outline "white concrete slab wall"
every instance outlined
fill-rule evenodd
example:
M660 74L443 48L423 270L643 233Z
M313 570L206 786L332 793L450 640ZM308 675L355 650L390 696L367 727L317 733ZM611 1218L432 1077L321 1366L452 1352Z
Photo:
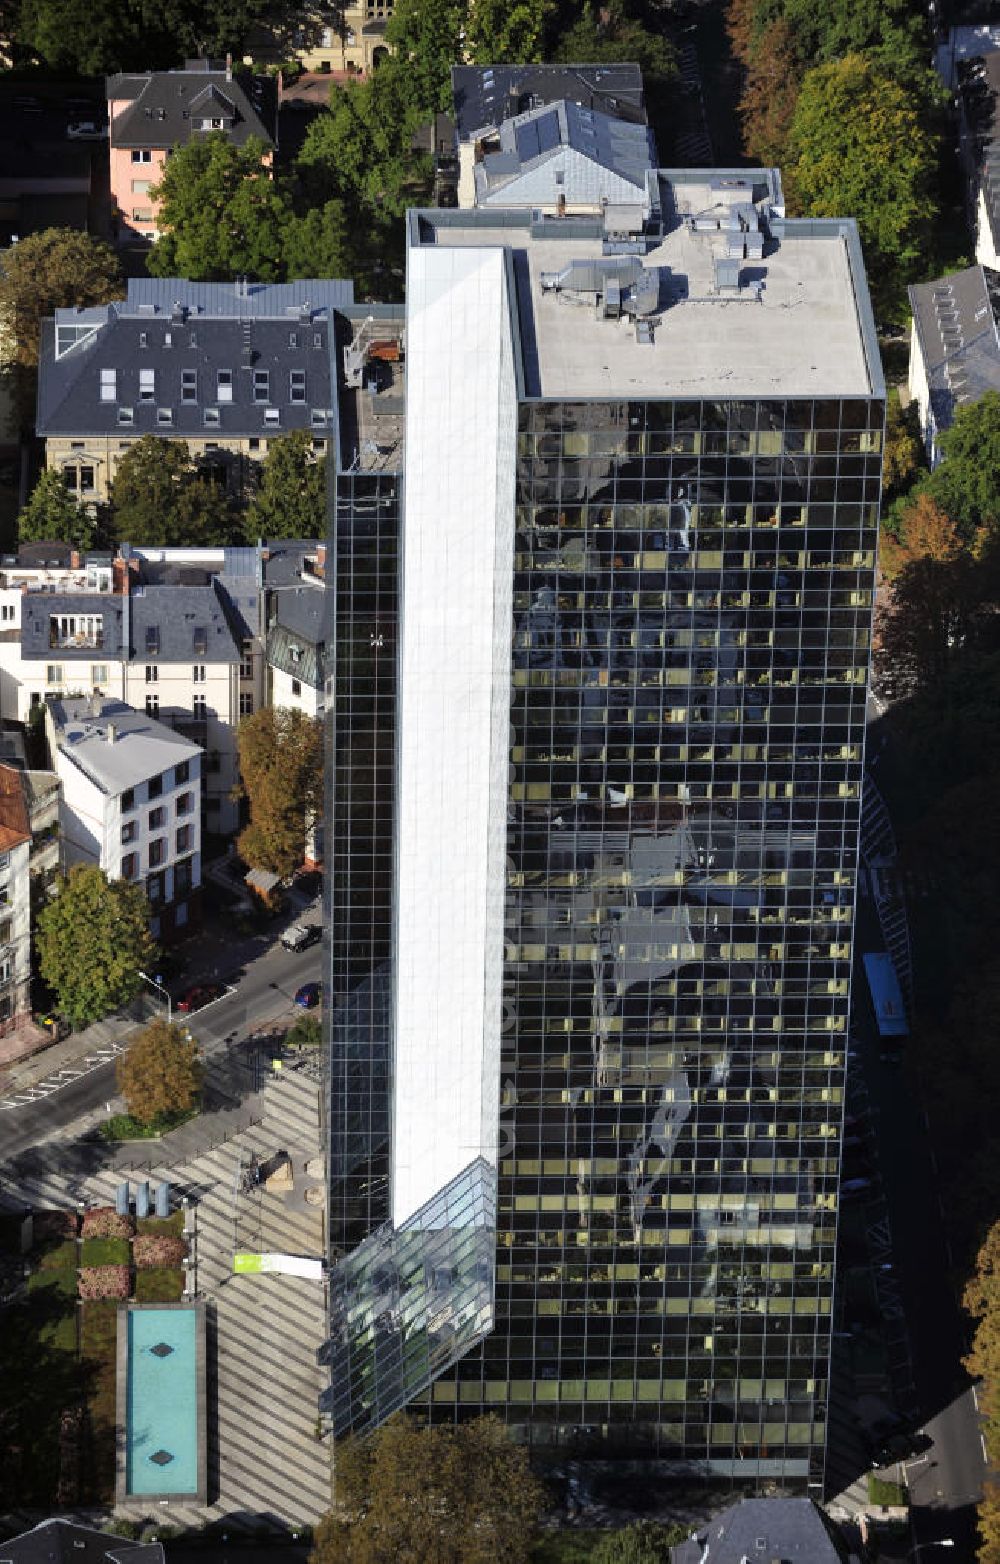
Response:
M398 758L396 958L394 974L394 1106L391 1217L397 1227L478 1156L496 1161L509 714L516 396L504 257L500 249L425 248L410 251L407 290L408 369Z

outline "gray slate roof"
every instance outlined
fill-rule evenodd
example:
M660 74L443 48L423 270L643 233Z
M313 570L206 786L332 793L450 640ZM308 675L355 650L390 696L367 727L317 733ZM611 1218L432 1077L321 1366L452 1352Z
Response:
M130 602L132 656L140 662L178 663L236 663L241 659L238 637L242 633L225 595L214 584L205 586L149 585L133 590Z
M958 71L962 111L969 133L995 253L1000 253L1000 106L1000 51L995 49L959 64Z
M535 65L457 66L452 68L452 87L456 124L460 141L471 141L485 132L498 130L503 121L541 105L566 100L634 124L646 124L641 68L633 63L584 65Z
M325 667L326 614L330 610L324 588L304 586L296 590L283 590L275 595L275 616L268 632L266 647L267 660L271 665L318 690L322 687Z
M125 641L125 599L116 593L84 594L32 593L25 595L22 612L21 649L24 660L72 664L77 661L124 660L165 663L237 663L240 659L240 639L245 632L239 614L235 612L225 592L214 584L194 585L178 584L137 586L129 599L128 645ZM49 628L51 615L101 615L103 638L102 647L50 647Z
M354 298L351 283L309 281L296 286L261 287L242 298L232 285L199 285L168 280L155 290L129 283L128 299L86 309L61 309L42 323L38 384L37 431L40 436L161 435L229 438L280 434L298 428L311 429L319 436L331 436L335 402L333 309L339 300ZM304 400L292 402L291 371L305 372ZM219 372L230 376L231 401L221 400ZM255 400L260 372L267 372L266 401ZM114 372L109 399L102 398L102 373ZM141 383L142 371L153 372L152 390ZM278 410L278 423L265 419L266 409ZM124 420L118 409L132 410Z
M490 201L521 204L553 204L561 193L570 205L581 202L598 204L603 196L616 205L645 194L646 174L655 168L655 146L651 131L645 125L632 125L569 101L559 101L504 121L500 129L500 154L488 154L475 168L478 205Z
M955 405L975 401L987 391L1000 391L1000 274L978 265L930 282L908 288L918 342L923 356L934 422L938 431L947 428L953 420Z
M742 1564L748 1560L756 1564L771 1564L775 1559L784 1564L848 1564L854 1557L827 1519L811 1500L804 1498L748 1499L722 1512L690 1539L672 1549L672 1564Z
M163 1564L164 1554L163 1546L160 1542L141 1544L58 1518L53 1518L42 1522L30 1530L2 1544L3 1556L14 1564L103 1564L107 1561L116 1564L121 1560L127 1560L127 1564Z
M207 70L207 62L195 62L200 68L141 74L119 74L107 77L106 91L109 102L130 99L130 106L120 112L111 125L110 138L112 147L171 148L203 133L198 122L206 118L222 118L224 131L235 144L242 145L253 136L273 146L275 138L277 103L275 86L268 78L252 77L243 85L225 69Z

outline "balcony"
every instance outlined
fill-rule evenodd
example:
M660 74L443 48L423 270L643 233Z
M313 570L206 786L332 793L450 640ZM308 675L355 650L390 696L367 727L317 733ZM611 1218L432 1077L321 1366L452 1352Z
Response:
M81 622L79 618L67 620L53 616L49 622L49 649L68 650L73 649L98 651L103 650L105 642L102 622L93 623Z

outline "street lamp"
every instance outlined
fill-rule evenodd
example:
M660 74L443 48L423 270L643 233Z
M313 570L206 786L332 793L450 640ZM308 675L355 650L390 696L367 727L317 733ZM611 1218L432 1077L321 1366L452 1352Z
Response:
M172 1023L172 1002L168 991L163 985L144 971L139 970L137 975L155 989L161 993L166 1000L168 1025Z

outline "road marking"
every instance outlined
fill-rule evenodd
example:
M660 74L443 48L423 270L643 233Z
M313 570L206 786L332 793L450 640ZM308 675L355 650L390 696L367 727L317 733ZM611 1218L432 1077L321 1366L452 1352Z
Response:
M977 1390L976 1386L973 1386L971 1390L972 1397L977 1413L979 1412L979 1406Z
M981 1431L980 1437L984 1462L985 1464L989 1465L989 1458L984 1434Z

